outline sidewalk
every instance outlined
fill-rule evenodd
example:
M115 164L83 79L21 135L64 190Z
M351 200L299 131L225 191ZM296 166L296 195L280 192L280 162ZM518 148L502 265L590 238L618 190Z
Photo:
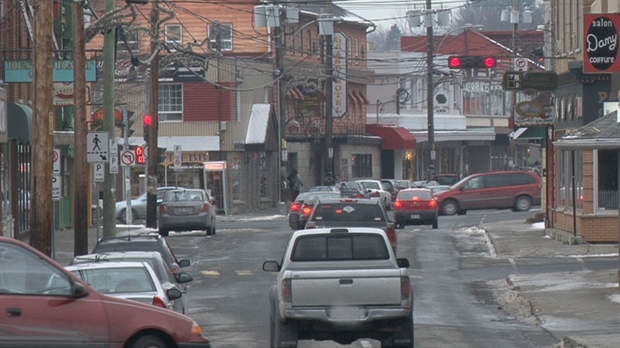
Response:
M583 270L576 272L564 272L541 274L519 274L518 269L504 281L495 283L499 293L498 300L504 309L521 321L538 325L561 341L560 348L620 348L620 293L618 279L618 268L604 271L596 271L588 270L582 260L586 258L603 257L618 257L618 244L584 244L572 245L553 239L548 235L558 231L545 230L544 227L521 221L507 221L500 223L483 225L496 257L505 259L528 258L572 258L571 264L576 260L582 264Z

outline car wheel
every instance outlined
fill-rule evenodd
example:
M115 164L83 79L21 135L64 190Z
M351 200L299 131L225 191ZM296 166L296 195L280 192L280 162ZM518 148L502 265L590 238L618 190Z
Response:
M448 200L443 203L441 208L444 215L453 215L457 213L459 209L458 207L458 203L454 200L450 199L451 200Z
M514 207L515 212L516 211L528 211L531 207L532 203L530 198L526 196L520 196L516 199Z
M436 219L432 221L432 229L438 229L438 220Z
M207 227L206 232L207 230L207 235L214 235L216 234L215 219L212 219L210 225Z
M121 223L126 224L127 222L127 211L128 210L124 209L118 214L118 219ZM137 217L137 213L132 209L132 220L134 221L138 219Z
M164 237L170 236L169 235L169 230L160 228L159 230L159 234Z
M169 347L165 344L166 343L157 337L152 335L147 335L141 337L135 341L132 345L129 346L132 348L165 348Z

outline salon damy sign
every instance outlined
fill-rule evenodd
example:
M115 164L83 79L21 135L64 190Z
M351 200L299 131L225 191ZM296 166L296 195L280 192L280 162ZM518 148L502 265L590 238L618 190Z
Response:
M620 72L620 62L618 42L618 35L620 28L620 13L607 13L603 14L586 14L584 24L584 73L607 73Z

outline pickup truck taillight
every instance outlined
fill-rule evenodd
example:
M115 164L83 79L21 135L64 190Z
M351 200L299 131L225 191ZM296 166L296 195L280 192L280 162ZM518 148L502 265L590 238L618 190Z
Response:
M397 244L397 238L396 231L395 227L388 227L387 234L388 238L390 242L393 247Z
M401 276L400 280L401 284L401 299L404 300L408 300L410 297L411 288L410 279L408 276Z
M291 303L292 301L292 286L291 279L284 279L282 282L282 301L287 303Z

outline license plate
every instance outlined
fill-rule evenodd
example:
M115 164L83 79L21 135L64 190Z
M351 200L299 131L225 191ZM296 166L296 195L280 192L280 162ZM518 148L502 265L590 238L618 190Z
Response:
M328 313L330 318L334 320L359 320L365 318L365 310L361 308L355 307L332 307Z
M176 208L175 211L178 214L187 214L192 213L193 209L194 208Z
M420 217L420 215L418 214L411 214L411 219L419 219Z

